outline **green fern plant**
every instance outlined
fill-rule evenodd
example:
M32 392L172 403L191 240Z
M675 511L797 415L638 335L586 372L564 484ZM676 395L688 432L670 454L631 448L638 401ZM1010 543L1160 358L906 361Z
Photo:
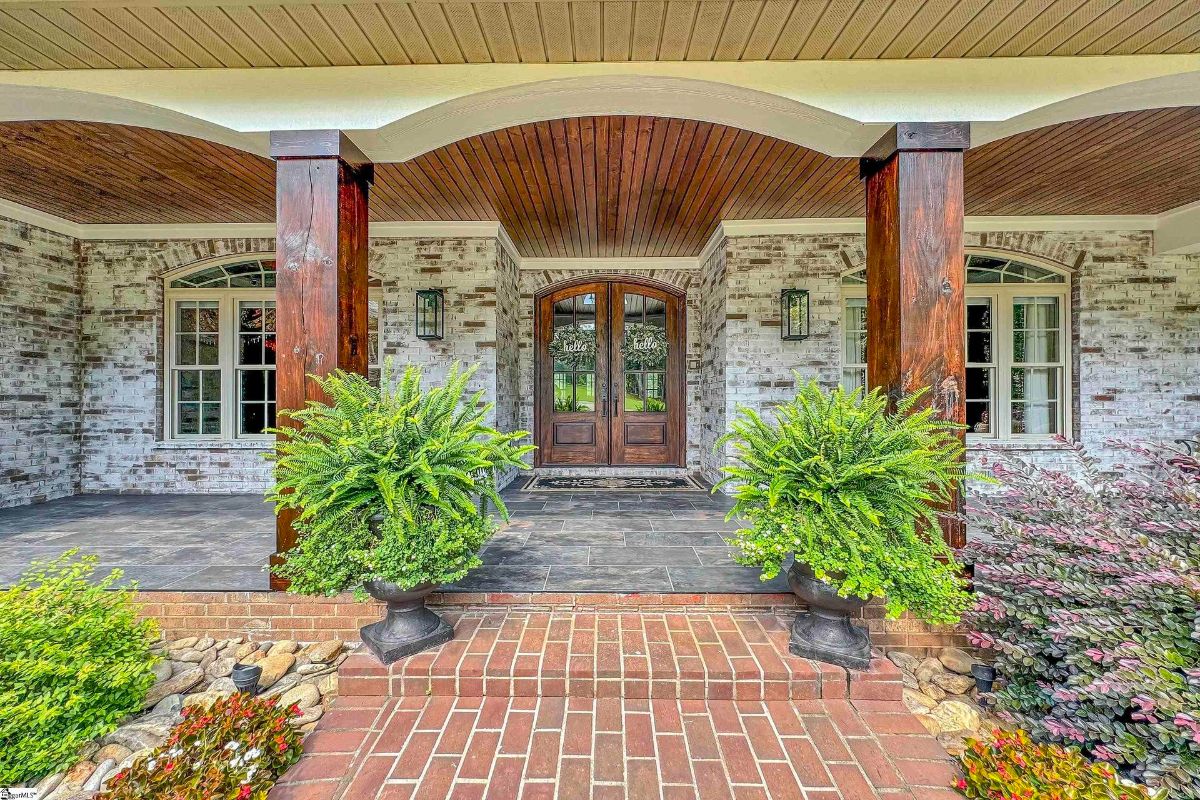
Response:
M475 369L464 370L455 362L444 385L423 390L418 367L409 365L393 390L389 362L377 388L360 375L338 371L318 380L331 403L309 402L305 409L279 412L297 426L270 430L278 436L273 454L275 483L267 496L279 511L294 510L298 544L274 571L291 582L292 591L307 594L332 594L349 589L358 590L366 579L379 578L408 588L427 583L439 584L456 581L480 563L477 552L495 528L485 509L489 503L506 520L508 512L496 489L499 472L528 467L523 458L535 448L518 443L528 432L501 433L484 421L493 406L482 402L482 392L467 396L467 384Z
M908 610L934 624L956 622L969 603L959 565L940 534L937 506L945 504L967 477L962 464L964 452L957 425L935 418L931 409L917 407L924 390L904 398L893 413L887 413L887 398L880 390L824 392L814 381L802 385L793 401L774 408L773 421L744 406L717 448L732 444L734 457L717 488L732 484L735 501L728 518L743 517L749 524L734 535L738 563L760 567L766 580L778 574L789 556L810 566L817 577L836 586L842 596L886 597L887 614L893 618Z

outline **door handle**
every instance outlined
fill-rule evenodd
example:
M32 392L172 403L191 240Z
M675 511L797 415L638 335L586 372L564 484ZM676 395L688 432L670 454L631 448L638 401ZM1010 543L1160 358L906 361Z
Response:
M601 389L600 404L602 417L608 417L607 405L608 401L607 385L607 381L601 381Z

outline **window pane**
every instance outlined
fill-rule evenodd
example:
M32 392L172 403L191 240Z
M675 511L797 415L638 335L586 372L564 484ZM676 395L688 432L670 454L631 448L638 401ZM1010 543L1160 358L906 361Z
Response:
M593 373L587 372L577 372L575 376L575 410L581 412L590 412L595 410L595 377Z
M645 374L646 396L645 411L664 412L668 409L665 392L666 386L665 373L654 372Z
M1014 299L1013 312L1014 325L1013 338L1013 361L1017 363L1036 362L1059 362L1059 298L1048 298L1018 297Z
M219 331L219 310L217 301L201 301L197 303L199 310L198 318L199 324L199 331L204 332L215 333Z
M247 401L259 401L267 399L266 392L266 372L261 370L240 370L240 399Z
M177 407L176 420L176 433L180 435L195 435L200 433L200 403L179 403Z
M856 367L843 369L842 387L847 391L851 392L859 388L865 387L866 381L866 371L865 367Z
M569 412L574 410L573 393L573 377L571 372L554 372L554 401L555 411Z
M380 303L371 299L368 303L368 364L379 364L379 339ZM274 329L274 308L271 308L269 319L272 329Z
M1014 402L1012 406L1012 433L1017 434L1030 434L1047 435L1059 433L1058 412L1058 403L1054 402L1040 403L1020 403Z
M264 326L263 311L259 303L241 302L239 309L239 330L243 332L257 332L262 331Z
M198 311L191 304L179 303L177 306L177 316L176 329L180 332L194 332L197 328L197 317Z
M251 435L261 434L266 426L266 405L262 403L242 403L241 408L239 433Z
M197 364L197 342L195 334L187 333L176 335L176 344L175 363L182 365L193 365Z
M218 435L221 433L220 410L220 403L201 403L202 407L202 432L206 435Z
M624 407L626 411L641 411L645 409L643 374L632 372L627 372L625 376L625 394Z
M216 366L219 362L218 334L200 334L197 338L198 345L197 358L197 364Z
M969 432L982 434L991 433L992 397L992 383L993 369L985 367L967 367L966 372L966 422Z
M848 298L844 309L843 328L843 365L847 367L864 364L866 360L866 298Z
M1059 432L1058 413L1058 389L1060 368L1015 368L1011 370L1012 433L1051 434Z
M202 395L201 399L207 402L220 402L221 398L221 373L217 370L205 370L202 374Z
M197 370L181 370L177 372L177 398L179 401L194 402L201 400L200 395L201 373Z
M239 336L239 364L255 365L264 363L263 358L263 336L255 334L244 334Z

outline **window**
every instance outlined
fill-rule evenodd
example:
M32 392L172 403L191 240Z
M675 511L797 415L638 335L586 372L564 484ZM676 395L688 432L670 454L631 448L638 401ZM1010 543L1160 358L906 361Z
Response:
M1002 438L1044 437L1069 431L1069 398L1070 377L1067 356L1069 336L1069 288L1066 276L1057 270L982 252L966 256L966 421L972 437ZM866 292L865 269L843 276L843 385L850 390L866 384Z
M166 436L173 439L264 439L264 430L276 425L275 376L276 331L275 262L268 256L250 257L202 267L169 279L166 289L167 349ZM368 355L371 375L378 375L380 301L376 281L372 281L369 288Z

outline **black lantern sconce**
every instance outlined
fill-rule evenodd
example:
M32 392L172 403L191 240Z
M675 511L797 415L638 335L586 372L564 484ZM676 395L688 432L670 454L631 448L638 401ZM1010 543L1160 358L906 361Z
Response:
M424 340L440 340L444 338L445 328L445 302L443 290L438 289L417 290L416 298L415 331L417 338Z
M783 289L781 293L781 339L786 340L803 340L809 336L810 328L810 306L808 290L800 289Z

